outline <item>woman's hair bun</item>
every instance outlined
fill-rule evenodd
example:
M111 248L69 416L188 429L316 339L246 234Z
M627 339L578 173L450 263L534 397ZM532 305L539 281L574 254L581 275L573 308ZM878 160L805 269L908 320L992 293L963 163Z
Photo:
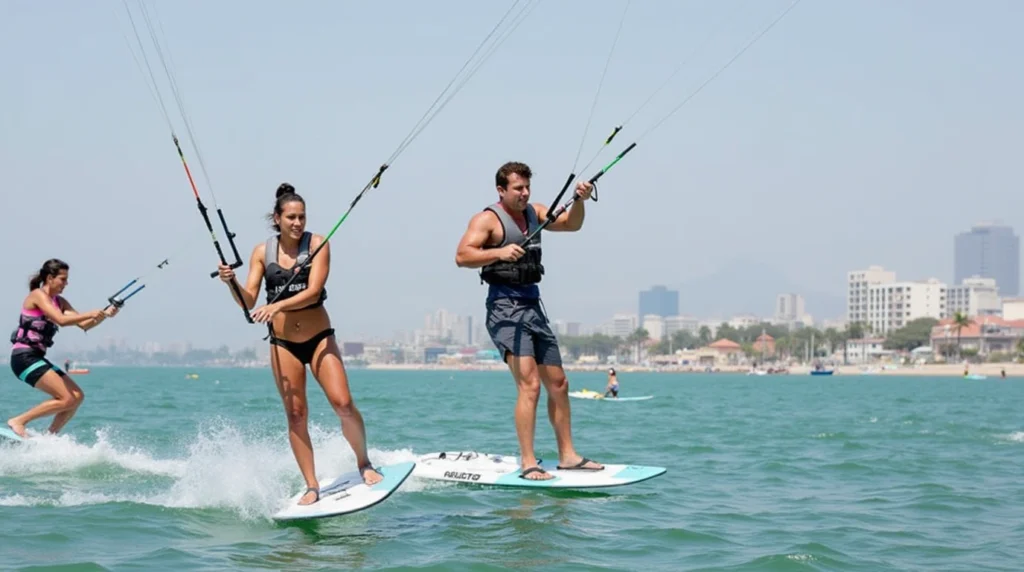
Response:
M295 194L295 190L294 186L286 182L279 185L275 197L279 198L287 194Z

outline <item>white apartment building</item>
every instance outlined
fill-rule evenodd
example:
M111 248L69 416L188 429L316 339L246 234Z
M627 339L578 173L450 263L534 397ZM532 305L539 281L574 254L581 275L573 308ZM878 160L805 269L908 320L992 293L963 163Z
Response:
M688 316L669 316L664 318L665 326L665 335L670 337L678 331L686 331L694 335L698 335L700 324L699 319Z
M705 320L701 320L698 325L698 335L700 328L707 327L713 339L717 334L718 328L724 321L720 319L707 319Z
M1001 315L1002 311L1002 302L999 296L998 289L995 279L975 276L963 280L961 285L947 287L945 317L951 317L958 312L971 316Z
M763 320L757 316L750 314L741 314L735 316L728 321L728 325L734 328L739 329L757 325L763 322Z
M643 316L642 328L647 331L650 340L657 340L659 341L665 338L666 334L666 329L665 318L659 315L648 314Z
M913 320L926 317L940 319L946 315L946 284L933 278L926 281L914 282L892 282L869 285L867 289L867 305L866 320L860 320L870 325L872 333L878 336L885 336L891 331L901 328Z
M869 323L869 303L868 296L870 287L875 285L896 282L896 272L887 271L880 266L871 266L865 270L856 270L848 273L847 315L847 323Z
M1002 300L1002 306L1001 310L1003 319L1011 321L1020 320L1024 320L1024 298L1006 298Z
M563 336L567 335L567 326L564 320L557 319L550 322L550 325L553 333L557 336Z
M636 314L615 314L607 330L607 335L617 337L626 338L638 328L638 319Z

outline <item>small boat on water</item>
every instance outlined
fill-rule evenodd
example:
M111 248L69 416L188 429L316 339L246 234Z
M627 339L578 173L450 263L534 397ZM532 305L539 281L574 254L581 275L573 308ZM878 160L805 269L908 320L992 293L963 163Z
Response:
M810 373L812 375L833 375L834 369L829 368L825 368L825 366L819 363L816 363Z
M63 370L68 374L72 374L81 375L88 374L90 370L87 368L75 368L70 360L65 360Z

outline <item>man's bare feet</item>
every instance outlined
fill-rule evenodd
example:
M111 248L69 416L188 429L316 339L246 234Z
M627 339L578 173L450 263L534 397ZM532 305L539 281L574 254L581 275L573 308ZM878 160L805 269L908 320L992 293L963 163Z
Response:
M383 477L380 473L376 471L370 463L360 468L360 471L365 484L369 486L372 486L382 481Z
M542 468L538 466L534 466L525 469L520 473L520 477L529 480L533 480L540 481L552 479L554 477L548 473Z
M300 505L309 505L314 503L319 500L319 489L314 487L309 487L304 495L300 499L298 503Z
M24 424L18 423L11 419L7 421L8 427L17 435L23 438L27 438L26 429Z
M570 459L570 461L559 464L557 468L560 470L595 471L599 471L604 469L604 466L596 462L578 455L574 459Z

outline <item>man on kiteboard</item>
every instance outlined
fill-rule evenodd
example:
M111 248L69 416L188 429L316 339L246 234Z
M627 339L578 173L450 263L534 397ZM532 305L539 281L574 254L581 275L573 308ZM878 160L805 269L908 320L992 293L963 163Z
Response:
M492 340L508 366L517 385L518 395L515 410L515 424L520 446L521 478L535 480L554 478L539 466L534 449L536 413L542 382L548 393L547 403L549 419L554 429L559 451L559 470L603 471L603 465L581 456L574 449L571 436L571 418L567 379L562 365L559 347L543 310L538 284L544 271L541 262L540 232L524 247L527 237L539 228L550 212L547 205L529 202L532 173L527 164L510 162L501 166L495 175L499 201L473 216L457 248L456 265L465 268L481 268L481 279L489 284L486 306L486 325ZM578 182L575 191L579 198L568 211L563 212L546 226L546 230L576 232L582 228L585 213L584 204L594 190L590 182Z

